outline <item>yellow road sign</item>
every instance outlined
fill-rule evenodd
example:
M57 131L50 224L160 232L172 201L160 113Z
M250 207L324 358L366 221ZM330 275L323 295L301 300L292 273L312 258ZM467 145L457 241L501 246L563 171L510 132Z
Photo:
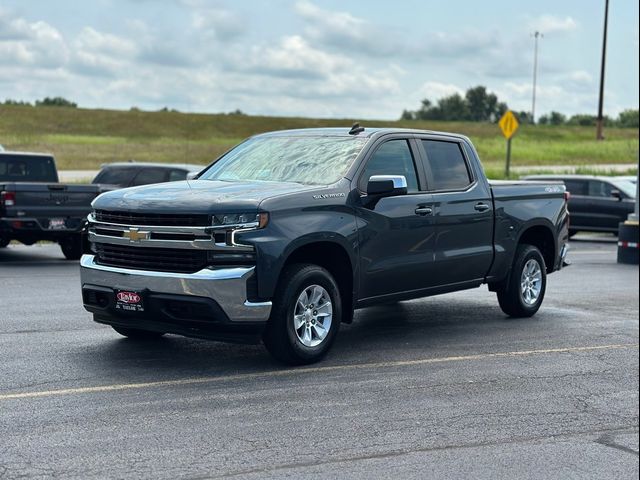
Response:
M508 110L502 117L499 122L500 127L504 136L509 139L513 136L519 127L519 123L516 117L512 111Z

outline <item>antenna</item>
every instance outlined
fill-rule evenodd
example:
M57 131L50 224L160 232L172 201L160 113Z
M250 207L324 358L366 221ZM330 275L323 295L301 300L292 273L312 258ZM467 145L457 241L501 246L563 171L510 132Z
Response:
M356 135L360 133L365 131L365 128L360 126L360 124L356 122L356 123L353 124L349 132L350 135Z

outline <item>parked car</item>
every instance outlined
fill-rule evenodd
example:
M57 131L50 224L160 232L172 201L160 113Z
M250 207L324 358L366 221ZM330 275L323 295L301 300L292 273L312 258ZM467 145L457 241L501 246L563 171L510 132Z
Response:
M92 181L93 184L109 185L120 188L150 184L184 180L202 170L204 166L200 165L133 162L120 162L103 165L100 171Z
M559 182L488 182L474 147L466 137L453 134L401 129L354 129L309 129L269 133L252 137L225 154L192 181L167 183L108 192L95 199L88 227L92 251L81 258L81 285L84 306L97 322L110 325L119 333L133 339L149 339L168 333L230 341L256 342L262 339L268 350L281 361L296 364L315 362L328 352L342 322L350 323L356 308L488 285L497 294L499 305L509 316L530 317L541 307L545 292L547 275L562 268L568 241L568 217L564 185Z
M601 232L609 232L617 235L620 222L626 221L629 214L634 212L636 189L636 184L617 177L578 175L533 175L522 178L525 180L552 181L563 181L570 195L569 204L569 210L571 214L570 237L580 231Z
M0 247L6 247L12 239L30 245L40 240L47 240L58 242L65 257L69 259L79 259L82 253L82 230L86 223L86 216L91 210L91 202L104 189L97 185L59 184L55 161L52 155L34 153L8 152L0 152Z
M638 177L636 176L618 176L614 178L616 178L620 180L623 180L628 181L634 184L634 186L637 182Z

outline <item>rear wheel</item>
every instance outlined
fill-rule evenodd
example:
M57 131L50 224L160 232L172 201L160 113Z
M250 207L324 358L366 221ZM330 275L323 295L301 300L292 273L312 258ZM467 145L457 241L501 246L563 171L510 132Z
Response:
M273 305L272 311L263 340L268 351L277 359L288 364L306 364L316 362L325 356L336 337L342 317L342 305L338 286L329 272L320 266L308 264L298 264L287 267L283 274Z
M63 239L59 242L62 252L68 260L78 260L82 255L82 236L79 234L67 237Z
M113 329L118 333L124 336L133 340L154 340L162 337L165 333L159 332L149 331L117 326L112 326Z
M498 301L503 312L512 317L531 317L537 312L543 301L546 289L546 268L543 256L537 247L530 245L518 245L509 280L504 286L497 291Z

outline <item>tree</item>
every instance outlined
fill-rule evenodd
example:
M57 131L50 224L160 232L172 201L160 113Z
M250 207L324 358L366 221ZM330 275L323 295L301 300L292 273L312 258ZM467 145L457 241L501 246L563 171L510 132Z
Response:
M520 111L518 112L514 112L518 120L521 124L528 123L533 123L533 119L531 113L532 112L524 111Z
M439 99L435 105L428 98L422 100L420 108L415 111L403 110L401 120L434 120L457 121L472 121L497 122L508 108L505 102L499 102L496 95L488 92L485 86L477 86L467 90L464 96L457 93Z
M498 101L497 97L495 94L487 92L486 87L482 86L477 86L467 90L465 97L468 106L469 116L468 120L475 121L496 121Z
M619 114L617 122L620 127L627 128L639 128L639 109L628 109L623 111Z
M36 100L35 105L37 107L44 106L67 107L76 108L77 104L66 99L62 97L46 97L42 100Z
M566 123L567 119L565 115L561 113L556 111L552 111L549 116L549 123L552 125L562 125Z

